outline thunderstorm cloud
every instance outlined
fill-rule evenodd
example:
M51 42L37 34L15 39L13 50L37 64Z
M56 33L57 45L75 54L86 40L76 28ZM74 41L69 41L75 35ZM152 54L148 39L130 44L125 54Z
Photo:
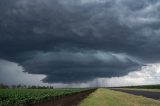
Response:
M13 69L14 71L13 64L18 65L18 69L21 68L21 72L28 73L34 79L32 75L42 75L42 83L51 83L72 84L77 83L82 84L99 79L108 78L110 82L117 81L109 78L119 78L123 81L131 73L138 73L136 72L149 64L158 64L160 61L160 0L0 0L0 73L4 73L4 71L9 69L3 66L10 67L9 70ZM0 78L0 82L5 82L6 78ZM9 74L13 77L16 74ZM17 74L17 75L21 76L21 74Z

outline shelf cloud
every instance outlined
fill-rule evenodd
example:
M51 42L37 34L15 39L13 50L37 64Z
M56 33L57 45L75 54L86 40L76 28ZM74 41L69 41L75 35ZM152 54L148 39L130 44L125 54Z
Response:
M156 0L143 0L139 1L135 0L66 0L14 0L0 0L0 59L18 64L22 67L24 72L31 74L38 74L46 76L42 78L43 83L60 83L64 84L81 83L85 83L89 81L92 81L98 78L103 78L122 77L141 69L149 64L156 64L160 62L160 20L160 1ZM4 81L1 77L0 82Z

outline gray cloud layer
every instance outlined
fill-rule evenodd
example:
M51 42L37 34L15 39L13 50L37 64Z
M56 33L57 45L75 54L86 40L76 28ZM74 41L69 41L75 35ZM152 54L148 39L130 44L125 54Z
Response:
M142 0L140 1L134 0L66 0L28 0L0 0L0 58L18 63L24 67L25 71L34 74L43 74L47 76L44 80L44 82L60 82L64 83L83 82L101 77L123 76L131 72L147 63L152 63L159 62L160 58L160 49L159 45L160 41L160 12L159 14L160 6L160 2L157 0Z
M35 54L37 55L33 58L29 60L24 62L23 65L26 69L26 71L31 72L29 73L40 74L38 73L44 74L48 76L44 81L47 82L54 82L52 81L59 82L67 82L65 83L74 82L78 82L82 81L93 80L94 78L103 77L109 77L125 75L127 73L133 70L136 70L136 68L140 67L141 64L137 62L128 56L123 54L117 54L98 52L72 52L66 52L63 51L59 52L41 53Z

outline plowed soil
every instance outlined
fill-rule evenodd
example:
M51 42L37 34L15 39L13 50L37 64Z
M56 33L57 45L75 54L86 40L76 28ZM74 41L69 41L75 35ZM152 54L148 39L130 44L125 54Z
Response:
M60 98L59 98L49 101L41 103L33 104L28 106L76 106L85 98L94 91L96 90L94 89L91 90L83 91L79 93L77 93L67 96Z

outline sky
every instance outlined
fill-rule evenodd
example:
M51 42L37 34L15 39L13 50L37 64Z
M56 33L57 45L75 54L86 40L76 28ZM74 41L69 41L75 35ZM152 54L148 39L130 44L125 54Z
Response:
M101 87L124 86L139 85L160 84L160 7L160 0L33 0L0 0L0 83L11 85L15 84L52 86L59 87Z

